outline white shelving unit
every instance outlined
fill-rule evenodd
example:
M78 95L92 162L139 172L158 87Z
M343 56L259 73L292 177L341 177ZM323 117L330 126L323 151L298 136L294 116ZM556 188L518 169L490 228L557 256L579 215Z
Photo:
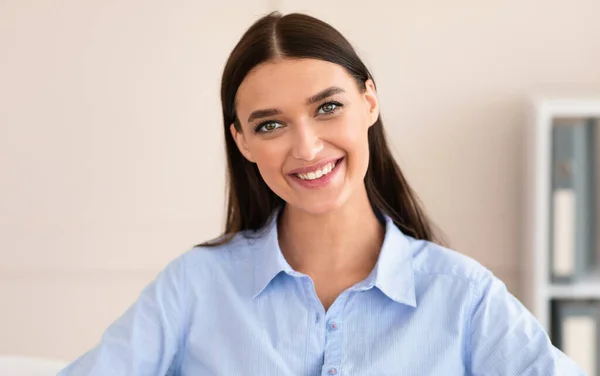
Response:
M523 203L524 209L525 225L522 233L524 242L523 255L523 268L522 272L525 290L524 302L549 333L551 322L550 302L554 299L600 299L600 276L592 277L568 285L552 283L550 276L550 245L551 227L550 212L552 183L552 133L553 119L558 118L587 117L600 118L600 93L590 95L556 96L537 96L533 98L528 128L526 134L525 145L528 158L524 177L527 195Z

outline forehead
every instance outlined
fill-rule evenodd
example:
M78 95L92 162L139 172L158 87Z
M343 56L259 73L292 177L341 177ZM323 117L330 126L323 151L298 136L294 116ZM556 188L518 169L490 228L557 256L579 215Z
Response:
M314 59L280 59L263 63L254 68L246 77L240 86L236 97L237 107L239 113L257 108L271 108L294 104L304 104L306 99L326 88L337 86L348 92L353 89L357 90L354 80L343 67L333 63Z

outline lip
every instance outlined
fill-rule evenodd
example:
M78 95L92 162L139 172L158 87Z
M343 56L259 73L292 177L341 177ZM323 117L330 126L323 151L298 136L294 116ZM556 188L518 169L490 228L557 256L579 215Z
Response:
M344 157L334 157L330 158L324 159L311 165L300 168L299 168L292 170L287 174L292 175L303 173L313 172L320 169L330 163L335 162L343 158Z

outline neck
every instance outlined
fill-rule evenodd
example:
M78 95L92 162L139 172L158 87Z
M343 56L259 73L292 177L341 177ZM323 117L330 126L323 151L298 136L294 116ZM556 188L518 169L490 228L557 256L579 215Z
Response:
M384 229L372 209L365 190L358 199L350 200L342 207L336 210L325 214L315 215L287 205L284 210L279 222L279 241L282 252L293 269L309 275L330 275L334 274L366 276L375 266L384 237Z

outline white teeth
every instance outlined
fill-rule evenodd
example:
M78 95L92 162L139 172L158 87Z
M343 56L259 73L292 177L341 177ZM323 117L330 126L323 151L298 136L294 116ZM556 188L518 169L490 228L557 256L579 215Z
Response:
M320 178L325 175L329 173L335 168L336 164L335 162L330 162L322 168L312 172L296 174L300 179L305 180L312 180Z

